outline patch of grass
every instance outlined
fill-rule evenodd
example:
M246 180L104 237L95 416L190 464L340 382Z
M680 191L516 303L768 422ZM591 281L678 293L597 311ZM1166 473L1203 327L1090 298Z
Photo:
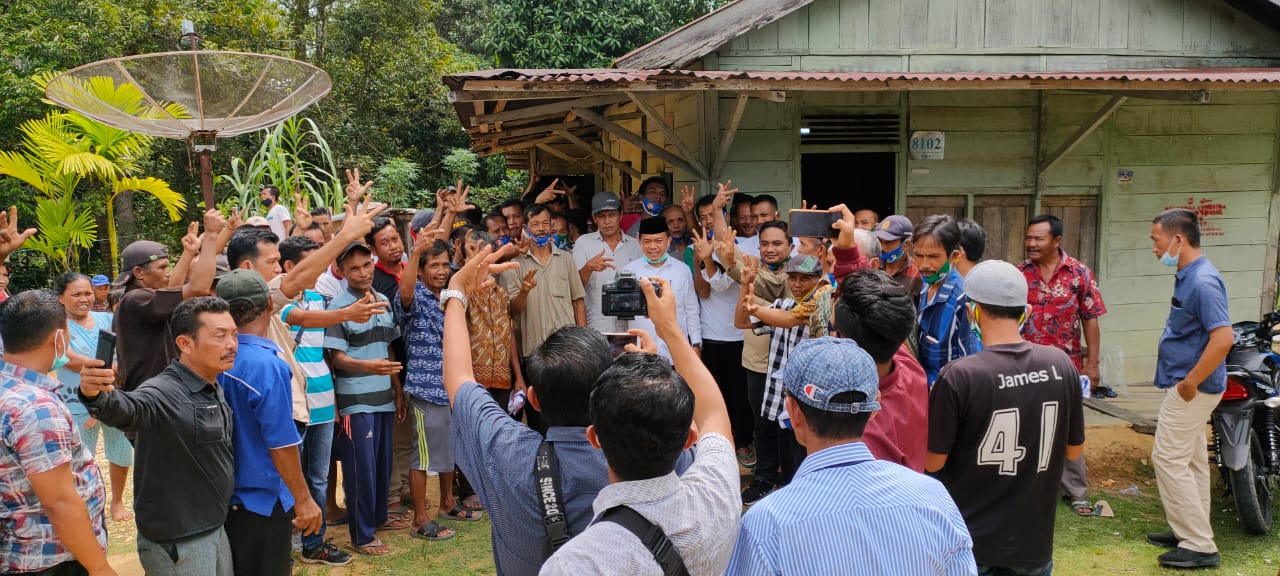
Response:
M1054 574L1075 575L1154 575L1181 574L1187 571L1165 569L1158 565L1157 556L1165 551L1145 542L1145 534L1167 530L1163 508L1154 488L1144 488L1144 493L1137 496L1120 495L1114 491L1090 496L1108 500L1115 514L1115 518L1083 517L1073 514L1065 504L1059 506L1056 521L1054 549ZM1215 488L1212 513L1212 521L1222 560L1220 568L1194 572L1207 575L1275 576L1280 565L1280 541L1275 533L1258 537L1245 534L1236 515L1234 503L1221 496L1221 489Z
M355 555L353 563L346 567L334 568L296 563L293 576L340 576L402 574L429 574L441 576L467 576L495 574L492 553L490 525L487 515L484 520L475 522L437 521L458 533L454 538L440 542L432 542L411 538L408 530L378 533L378 537L393 548L392 553L379 557ZM346 527L329 527L330 534L334 539L334 544L343 547L348 540Z

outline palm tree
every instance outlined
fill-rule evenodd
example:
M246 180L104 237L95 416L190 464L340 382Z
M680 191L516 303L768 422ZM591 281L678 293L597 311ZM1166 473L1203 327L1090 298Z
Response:
M118 244L114 203L123 192L136 191L149 194L161 203L173 221L177 221L186 206L185 199L162 180L141 175L140 161L149 153L153 137L107 126L78 112L57 110L40 119L28 120L19 127L23 135L22 151L10 152L0 151L0 174L18 178L43 194L37 201L37 215L43 209L48 221L40 221L41 236L32 245L66 267L74 263L72 246L86 248L96 241L96 223L90 227L92 204L101 203L105 208L113 273L118 274ZM187 112L177 104L164 105L165 111L156 110L133 84L117 84L110 77L96 77L83 82L82 89L93 96L131 114L170 114L184 118ZM42 90L53 74L36 76L35 82ZM87 204L80 212L74 207ZM45 224L53 227L46 233Z

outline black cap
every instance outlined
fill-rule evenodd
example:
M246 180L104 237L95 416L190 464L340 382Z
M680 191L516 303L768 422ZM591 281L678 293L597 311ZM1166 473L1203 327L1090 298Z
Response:
M354 251L363 251L365 254L372 255L371 249L363 243L358 241L354 241L347 245L336 258L336 261L339 265L348 255Z
M668 233L669 229L664 217L650 217L641 220L639 224L638 235Z

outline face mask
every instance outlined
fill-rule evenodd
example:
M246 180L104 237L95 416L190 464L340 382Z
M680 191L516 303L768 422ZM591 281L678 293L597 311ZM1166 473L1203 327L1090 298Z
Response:
M1182 246L1179 244L1178 252L1174 254L1170 254L1167 250L1160 258L1160 263L1170 267L1176 267L1179 262L1179 258Z
M60 341L62 341L62 351L58 352L53 364L51 370L55 371L60 369L68 364L70 359L66 354L67 349L62 330L59 330L55 337L55 352L57 349Z
M273 199L269 197L267 198L261 200L261 201L263 205L268 207L272 205L273 203Z
M649 201L647 197L641 196L641 203L646 214L652 217L659 216L665 206L654 202Z
M905 254L904 248L906 243L901 243L898 247L891 251L881 254L881 262L888 264L893 264L900 260Z
M937 272L931 275L924 277L924 281L929 284L933 284L948 275L951 269L951 262L948 260Z
M770 270L776 272L779 270L783 269L789 260L789 257L788 257L782 261L776 264L772 264L764 263Z
M541 248L545 247L555 239L551 234L534 235L526 226L525 230L537 248Z
M556 247L563 250L568 249L569 243L568 236L566 235L558 234L554 236L554 242Z
M647 256L643 256L646 262L651 265L659 265L665 262L668 258L668 253L664 252L660 258L656 259L651 259Z

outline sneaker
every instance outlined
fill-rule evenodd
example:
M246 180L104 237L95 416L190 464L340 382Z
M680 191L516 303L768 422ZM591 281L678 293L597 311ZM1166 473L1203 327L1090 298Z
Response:
M1110 399L1117 398L1118 394L1111 388L1107 386L1103 386L1099 385L1092 393L1092 397L1096 399Z
M1180 541L1171 531L1147 534L1146 541L1153 545L1166 548L1176 548Z
M1174 568L1195 568L1214 567L1220 564L1220 553L1202 553L1179 547L1159 556L1159 562L1162 566Z
M325 541L322 545L317 547L312 550L304 550L301 555L301 562L308 564L324 564L330 566L346 566L352 562L352 556L349 554L340 550L334 546L329 541Z
M749 507L756 503L774 490L773 486L754 482L742 493L742 501L744 506Z

